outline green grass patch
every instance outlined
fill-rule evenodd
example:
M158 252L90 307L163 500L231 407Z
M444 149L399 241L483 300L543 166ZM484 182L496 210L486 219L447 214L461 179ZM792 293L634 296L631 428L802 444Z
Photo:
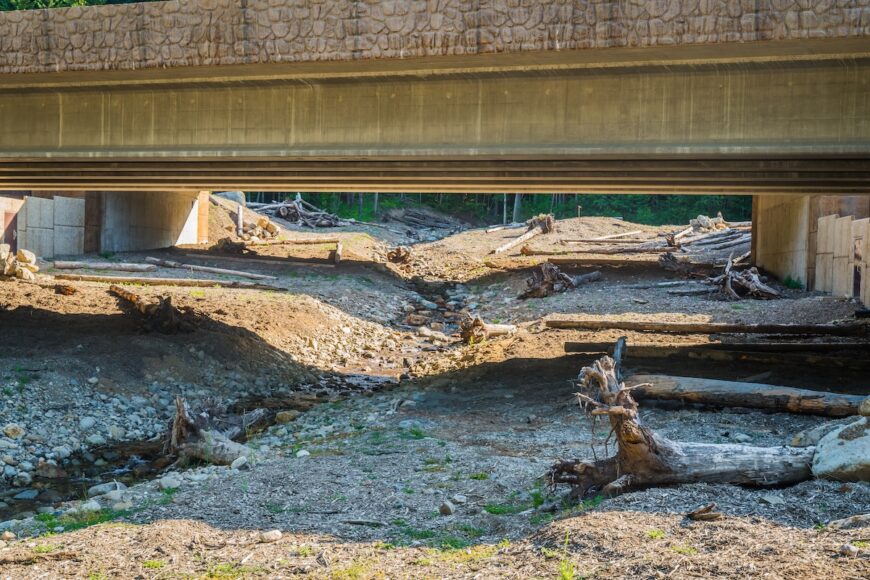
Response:
M490 477L489 473L485 472L477 472L479 473L470 474L469 479L481 481L488 480Z
M91 526L113 521L119 518L129 515L129 511L121 511L106 509L93 512L82 512L74 514L65 514L59 518L50 513L46 513L38 514L34 519L41 522L50 530L59 527L63 527L64 531L68 532L86 528Z
M694 555L698 553L697 549L691 546L680 544L676 545L672 545L671 550L679 554L684 555Z
M158 569L163 568L166 564L166 562L162 560L146 560L142 562L142 566L147 569Z
M663 530L657 529L651 529L646 531L646 536L650 539L655 540L664 538L666 534Z

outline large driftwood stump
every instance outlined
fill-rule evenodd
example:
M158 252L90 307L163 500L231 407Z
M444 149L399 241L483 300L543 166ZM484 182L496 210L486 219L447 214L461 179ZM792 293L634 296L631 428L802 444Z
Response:
M239 415L227 415L225 410L217 408L200 410L196 413L191 412L188 403L181 397L176 397L176 412L164 448L164 454L178 457L179 461L184 462L194 459L220 465L228 465L240 457L250 455L251 449L239 442L244 442L250 434L261 430L274 422L275 412L267 409L259 409Z
M596 461L560 461L550 469L549 478L552 485L563 483L571 485L580 497L596 489L609 497L629 490L664 485L701 482L738 484L756 486L771 486L797 483L810 478L814 448L758 447L729 444L710 444L673 441L658 435L641 423L636 402L631 395L633 387L626 387L622 381L620 364L625 348L625 338L618 342L613 358L606 355L580 371L578 400L590 416L608 416L617 445L616 456Z

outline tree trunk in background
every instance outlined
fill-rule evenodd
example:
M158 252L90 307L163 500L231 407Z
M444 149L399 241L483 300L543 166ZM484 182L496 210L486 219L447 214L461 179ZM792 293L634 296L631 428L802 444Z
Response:
M508 223L507 212L507 195L505 192L503 195L503 204L502 202L503 209L503 224L507 224Z
M518 223L522 220L520 218L521 214L521 194L517 192L514 196L513 218L513 222Z
M376 216L378 215L379 205L379 193L375 191L373 201L374 205L373 210L374 215Z

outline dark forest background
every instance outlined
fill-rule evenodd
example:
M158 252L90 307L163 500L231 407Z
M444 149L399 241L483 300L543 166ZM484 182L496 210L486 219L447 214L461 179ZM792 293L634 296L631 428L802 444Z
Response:
M649 225L684 224L700 214L714 216L721 211L729 221L743 221L751 219L751 196L701 195L656 195L534 194L400 194L311 193L302 195L306 201L342 217L371 221L389 209L423 205L477 224L490 224L524 220L541 213L553 213L558 218L585 216L599 216L620 217L626 220ZM255 193L247 194L249 201L268 202L292 199L297 194Z

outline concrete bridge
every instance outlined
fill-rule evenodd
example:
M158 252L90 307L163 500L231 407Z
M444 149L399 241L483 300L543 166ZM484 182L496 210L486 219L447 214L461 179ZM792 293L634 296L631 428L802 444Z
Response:
M182 190L245 189L286 191L641 192L792 194L870 193L870 0L817 1L801 0L539 0L247 1L200 0L0 13L0 188L18 190Z
M832 195L870 193L870 0L247 0L184 1L0 13L0 189L35 192L84 191L82 232L102 220L102 243L92 232L78 248L131 249L198 235L189 218L202 210L201 190L232 189L291 191L733 193L754 194L755 261L778 275L809 281L815 219ZM43 210L34 214L25 231L52 240ZM55 220L68 239L80 236ZM168 219L148 209L167 207ZM6 235L16 216L6 212Z

